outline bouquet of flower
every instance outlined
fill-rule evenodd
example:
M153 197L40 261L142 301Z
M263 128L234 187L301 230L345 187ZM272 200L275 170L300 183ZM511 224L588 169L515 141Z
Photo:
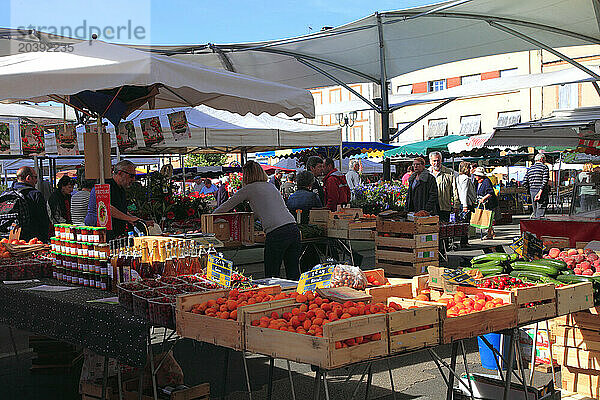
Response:
M352 207L362 208L364 213L371 214L377 214L383 211L391 209L399 211L403 210L406 202L407 188L404 186L395 182L379 182L379 183L360 186L354 189L354 197L351 201Z

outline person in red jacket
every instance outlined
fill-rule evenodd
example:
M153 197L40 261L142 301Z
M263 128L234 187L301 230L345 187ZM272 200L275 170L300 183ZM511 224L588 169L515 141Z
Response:
M350 199L350 190L344 174L340 172L334 167L334 163L331 158L327 158L324 163L324 168L325 176L323 180L325 196L325 206L332 211L337 211L337 206L349 203Z

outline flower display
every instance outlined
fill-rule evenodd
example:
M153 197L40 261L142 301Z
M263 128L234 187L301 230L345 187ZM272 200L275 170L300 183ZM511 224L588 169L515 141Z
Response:
M354 197L351 201L352 207L362 208L365 213L372 214L377 214L383 211L391 209L399 211L404 209L407 195L407 188L399 182L381 182L377 183L360 186L354 189Z

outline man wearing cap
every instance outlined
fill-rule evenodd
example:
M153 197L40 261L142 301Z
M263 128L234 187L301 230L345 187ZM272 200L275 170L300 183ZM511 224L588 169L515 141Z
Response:
M528 169L524 178L524 185L528 187L532 202L532 209L533 207L531 218L544 218L549 199L549 188L548 184L549 178L549 168L545 164L545 155L539 152L535 157L535 164Z

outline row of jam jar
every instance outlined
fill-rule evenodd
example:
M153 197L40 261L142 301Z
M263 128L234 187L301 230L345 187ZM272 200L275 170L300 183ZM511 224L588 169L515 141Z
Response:
M55 279L69 283L89 287L97 288L105 291L110 289L111 285L111 278L107 275L103 275L86 272L67 270L61 268L57 268L54 275Z
M61 254L53 253L54 259L54 263L57 268L62 268L67 270L71 270L95 273L103 275L109 275L109 265L107 260L96 259L83 257L79 257Z
M109 248L108 244L99 244L84 242L66 241L55 238L51 238L51 247L52 251L65 254L103 259L107 259L109 255Z
M65 240L82 242L101 243L107 243L107 230L103 227L98 227L78 226L66 224L55 224L55 237L61 240Z

